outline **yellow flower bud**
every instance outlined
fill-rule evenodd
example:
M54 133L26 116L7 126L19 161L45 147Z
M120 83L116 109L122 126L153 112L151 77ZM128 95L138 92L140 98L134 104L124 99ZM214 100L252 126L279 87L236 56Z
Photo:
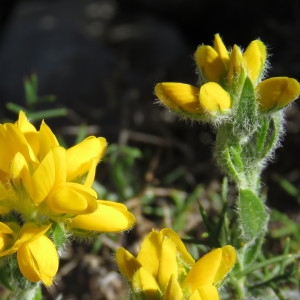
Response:
M213 47L205 45L200 45L197 49L194 56L195 57L195 61L201 73L203 74L207 81L219 82L222 76L226 75L226 69L223 62L222 58L219 54ZM217 49L221 51L223 50Z
M232 50L231 52L229 65L227 75L227 80L230 85L232 85L238 77L242 75L244 73L245 65L244 58L240 49L237 45L234 45Z
M244 53L244 57L246 64L249 78L251 79L253 83L256 83L262 74L264 66L265 66L267 55L266 47L264 43L259 40L254 40L249 44Z

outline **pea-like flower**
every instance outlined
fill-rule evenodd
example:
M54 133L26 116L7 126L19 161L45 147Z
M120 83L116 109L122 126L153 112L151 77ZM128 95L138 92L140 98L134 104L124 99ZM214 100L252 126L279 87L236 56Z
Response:
M0 257L3 257L17 253L17 259L20 271L29 281L36 282L41 281L47 286L51 285L54 277L58 269L58 255L55 247L51 240L45 235L51 225L43 226L38 226L32 223L26 223L21 227L16 223L10 223L6 224L0 221Z
M205 255L196 262L188 252L180 238L173 230L166 228L158 232L154 231L148 234L141 246L139 254L135 257L123 248L119 248L116 253L116 258L118 266L122 275L126 277L131 287L131 291L134 299L185 299L214 300L219 299L218 288L224 278L232 268L236 260L236 253L234 248L229 245L215 249Z
M222 118L223 115L231 116L236 112L246 80L249 79L256 93L258 107L262 112L271 111L275 111L282 108L287 105L298 97L300 93L300 85L296 79L285 77L275 77L262 81L268 67L267 58L267 50L265 44L259 40L255 40L250 43L244 52L235 44L229 52L218 33L214 39L214 46L204 45L200 45L197 49L194 56L199 76L199 86L192 85L183 83L169 82L158 83L155 87L155 93L159 100L165 105L176 112L196 120L211 121Z
M126 230L134 226L135 218L127 209L125 205L105 200L99 200L93 185L97 165L104 154L107 144L105 138L90 136L71 148L66 149L60 145L54 134L43 120L38 131L28 120L24 113L20 112L18 122L0 124L0 147L1 151L0 170L0 220L5 220L0 226L0 261L17 253L17 259L19 268L24 277L33 282L42 281L47 285L51 285L58 268L58 253L56 248L60 249L69 236L75 235L82 236L94 236L102 232L117 232ZM55 228L59 228L60 238L54 238ZM47 232L51 226L51 233Z
M2 153L2 158L0 162L0 213L8 213L11 209L21 214L23 220L43 223L47 219L70 223L70 218L84 214L91 214L99 208L99 204L96 193L92 187L95 175L96 166L104 154L107 144L105 138L91 136L69 149L60 146L55 136L49 127L43 121L38 131L28 120L24 113L20 112L19 119L15 124L7 123L0 126L0 145ZM116 205L113 210L118 217L121 212L125 222L119 226L120 230L128 229L133 223L134 217L121 205ZM110 223L105 222L114 226L114 221L118 222L118 218L112 218Z

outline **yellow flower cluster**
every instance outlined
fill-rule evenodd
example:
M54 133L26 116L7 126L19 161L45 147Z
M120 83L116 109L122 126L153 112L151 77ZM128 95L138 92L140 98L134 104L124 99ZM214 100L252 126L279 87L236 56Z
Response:
M218 300L219 296L217 287L231 269L236 261L236 253L233 247L229 245L219 248L213 250L201 258L196 262L189 253L178 235L172 229L166 228L158 232L153 231L147 235L141 246L139 254L135 257L122 247L118 249L116 255L117 263L121 272L128 280L131 286L132 290L133 299L160 299L167 300L171 299L206 300Z
M261 81L267 67L267 49L263 42L259 40L255 40L251 42L244 52L236 44L229 52L219 35L216 33L213 47L208 45L202 45L197 48L194 56L199 76L200 87L188 84L171 82L158 83L155 87L155 93L159 100L168 107L176 112L198 119L206 121L210 120L211 116L217 116L230 113L238 105L239 99L245 80L248 77L251 81L255 90L258 106L261 112L275 111L282 108L297 98L300 93L300 85L296 79L285 77L274 77Z
M0 125L0 147L1 151L0 170L0 215L2 222L0 222L0 258L16 253L20 270L27 279L34 282L42 281L47 285L51 285L58 268L58 258L57 251L49 236L49 229L58 223L62 225L69 233L94 231L99 232L114 232L126 230L133 226L135 219L123 204L97 199L97 195L92 186L94 180L96 168L105 151L107 144L104 138L90 136L80 143L68 149L62 147L49 127L43 121L38 130L28 121L24 113L20 112L18 121L14 124L8 123Z

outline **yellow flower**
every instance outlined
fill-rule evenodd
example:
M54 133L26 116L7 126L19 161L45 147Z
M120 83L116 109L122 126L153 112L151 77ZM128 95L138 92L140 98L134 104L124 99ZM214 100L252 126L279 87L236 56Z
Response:
M258 100L260 105L261 110L265 111L266 110L277 110L287 105L294 100L299 97L300 91L300 85L298 81L292 78L284 77L273 77L263 81L257 85Z
M43 120L38 131L28 120L24 113L20 112L18 121L14 124L8 123L0 125L0 143L2 158L0 162L0 214L8 214L12 209L24 222L35 222L39 224L47 224L53 220L59 223L71 224L78 230L81 224L83 230L87 230L112 232L126 230L133 226L134 216L128 212L125 206L108 201L97 201L97 194L92 187L95 176L96 168L106 149L107 143L104 138L91 136L71 148L66 149L59 144L54 134ZM78 219L70 220L78 215Z
M208 81L218 82L222 76L226 75L226 68L227 66L225 61L225 65L222 59L222 56L213 48L210 46L202 45L197 48L197 49L195 53L195 59L197 66L201 72L204 78Z
M77 145L68 149L61 147L51 130L43 121L38 132L33 125L28 122L23 112L20 112L19 119L15 124L8 123L0 126L0 146L3 145L2 158L0 165L0 169L2 176L0 192L0 205L21 212L26 215L35 214L37 210L49 216L66 215L74 215L93 212L97 207L96 199L97 197L96 193L91 187L93 183L97 164L103 155L106 148L106 140L103 138L89 137Z
M233 247L229 245L213 250L195 262L185 247L178 235L171 229L166 228L158 232L152 231L145 239L142 244L141 249L137 257L135 257L123 248L119 248L116 253L116 258L120 271L128 280L131 286L133 295L139 300L141 296L147 299L189 299L210 300L219 299L217 287L231 269L236 261L236 253Z
M228 63L227 81L231 86L235 86L235 81L239 81L239 77L242 77L242 81L244 79L245 71L245 62L243 58L243 55L240 48L236 45L234 45L232 50L231 52L229 64Z
M263 74L263 70L265 66L267 57L266 45L265 47L264 43L259 40L253 40L246 49L243 56L244 56L245 61L248 75L252 82L256 83Z
M0 221L0 258L17 252L17 259L20 271L29 281L35 282L42 281L45 285L49 286L52 284L54 276L56 275L58 268L58 255L55 247L51 240L47 237L45 235L51 225L43 226L38 227L38 226L32 223L26 223L20 228L15 222L8 225Z

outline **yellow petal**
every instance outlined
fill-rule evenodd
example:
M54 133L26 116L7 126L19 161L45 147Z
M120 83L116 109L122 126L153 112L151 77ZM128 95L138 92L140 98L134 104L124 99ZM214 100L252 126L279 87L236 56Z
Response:
M122 274L127 280L132 281L133 276L136 271L142 266L130 252L123 248L118 248L116 252L116 261L119 269Z
M41 161L50 150L54 147L59 146L59 144L54 134L47 124L43 121L42 121L39 132L38 131L39 137L39 142L40 146L39 153L39 160Z
M222 248L218 248L205 255L197 261L187 275L183 283L184 286L188 287L191 292L192 292L202 286L207 285L213 285L214 283L215 277L218 271L221 262L222 256Z
M133 276L132 283L132 287L133 291L141 291L141 295L145 296L137 299L157 300L160 294L159 286L158 285L154 277L143 267L141 267Z
M0 222L0 257L2 256L1 253L3 251L10 247L13 242L13 231L9 226L2 222Z
M21 190L25 185L25 189L31 189L29 188L31 181L31 177L29 173L29 169L27 163L27 162L22 154L18 152L12 160L10 167L9 177L15 189L19 189Z
M209 81L218 82L221 78L221 77L225 75L226 71L222 58L215 49L210 46L202 45L197 48L197 49L194 56L195 56L195 60L198 67L201 72L202 72L208 82Z
M82 176L88 173L91 167L96 168L95 164L91 164L91 162L94 158L98 162L102 157L106 149L107 145L106 139L101 137L97 138L92 136L90 136L78 144L68 149L67 150L67 181L80 181L82 178Z
M15 242L11 247L0 253L0 256L10 255L10 254L14 253L23 245L41 236L47 232L51 225L41 226L36 226L35 224L31 223L25 223L22 227ZM18 230L20 229L18 228L14 228Z
M214 283L215 284L217 284L224 279L224 278L230 271L234 265L236 261L236 253L235 249L231 246L229 245L225 245L227 246L222 247L222 255L220 265L218 270L215 276Z
M37 282L41 280L45 285L49 286L52 284L53 278L56 274L58 269L58 255L55 247L49 238L43 235L21 246L17 252L17 257L20 270L25 277L29 280L33 282Z
M36 224L32 223L25 223L22 227L19 234L18 241L17 239L16 244L18 247L21 243L22 244L32 241L34 239L43 235L48 231L51 226L51 224L48 225L38 226Z
M212 286L213 285L209 285L207 286L203 286L197 289L189 298L189 300L220 300L219 295L217 290L216 287Z
M37 155L39 150L39 146L38 133L36 129L28 120L24 112L20 110L19 114L19 118L17 122L16 121L16 125L21 131L24 135L32 149L36 157Z
M163 292L165 290L172 275L176 278L178 277L177 253L177 251L176 244L170 239L166 237L164 237L162 243L161 248L161 254L158 272L157 280L160 287Z
M281 108L287 105L294 100L299 97L300 91L300 86L298 81L292 78L284 77L273 77L260 82L257 86L258 96L258 100L260 104L260 107L262 110L277 109Z
M244 53L244 57L248 71L248 76L255 84L262 74L265 64L267 56L267 52L265 44L259 40L254 40L249 44Z
M175 275L172 275L170 279L166 289L163 294L163 300L171 300L169 299L176 300L182 300L183 298L183 293L181 289L180 285Z
M30 183L26 184L28 182L24 182L27 192L31 195L32 201L37 205L44 201L51 191L54 186L62 183L66 182L66 151L63 147L53 146L49 151L33 174Z
M32 176L31 189L32 190L28 190L31 196L33 202L37 205L44 201L50 192L54 185L56 180L56 167L55 156L51 150L45 157Z
M198 98L199 88L188 84L180 83L166 82L158 83L155 87L155 93L159 100L168 107L176 111L180 110L185 112L192 113L201 113Z
M67 182L67 183L56 185L51 191L46 199L46 203L49 208L55 213L62 214L75 214L90 213L95 211L97 207L96 198L96 193L92 189L76 183Z
M137 260L155 277L157 276L159 264L160 263L161 251L162 238L160 234L158 232L152 231L145 238L141 246L140 252L139 253L137 257Z
M193 265L195 262L193 258L187 250L184 244L177 233L171 229L169 228L165 228L161 230L160 233L163 236L165 236L172 240L172 242L176 244L177 249L180 254L181 259L183 259L186 264Z
M109 201L105 201L97 200L97 209L92 213L79 215L73 218L72 219L70 226L75 229L80 229L93 231L106 232L117 232L127 230L133 226L135 222L135 216L127 210L126 206L120 203L116 203Z
M57 146L55 146L49 151L52 152L54 164L54 168L55 178L54 184L58 184L66 182L67 178L66 177L67 173L66 156L66 152L65 148Z
M214 82L209 82L201 86L199 96L200 105L202 106L203 110L211 113L215 112L224 111L228 110L231 106L231 99L229 93L223 89L220 85Z
M19 112L19 117L17 121L16 120L16 125L23 133L26 132L37 132L36 129L28 120L25 113L22 111Z
M93 158L92 160L91 158L89 169L85 179L83 183L84 185L88 187L92 187L92 186L94 182L96 172L96 168L98 163L98 159L97 158Z
M6 224L2 222L0 222L0 234L13 234L13 230Z
M189 300L202 300L202 299L198 290L195 290L192 294L188 299Z
M245 67L245 64L244 59L242 53L240 49L237 45L234 45L232 50L231 52L229 66L227 75L227 79L229 84L232 84L237 77L242 73Z
M3 171L7 173L9 172L9 165L16 153L20 152L25 157L26 161L36 161L32 150L28 144L27 140L23 134L14 124L7 123L3 125L0 123L0 147L1 151L0 168Z
M229 54L219 34L215 34L214 39L214 48L218 54L219 56L222 60L225 67L225 69L228 65L229 61Z

